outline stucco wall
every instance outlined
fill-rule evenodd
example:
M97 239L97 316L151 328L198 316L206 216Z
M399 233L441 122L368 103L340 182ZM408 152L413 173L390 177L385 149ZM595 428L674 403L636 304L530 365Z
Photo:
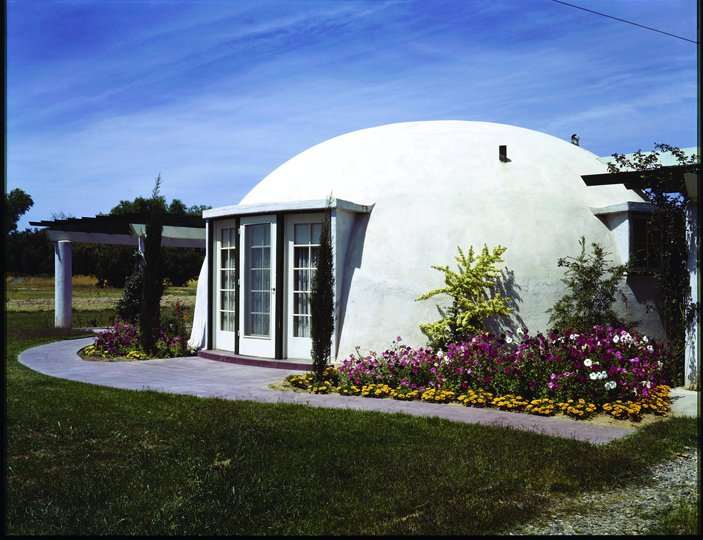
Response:
M358 226L344 226L351 233L346 251L339 302L344 307L343 324L339 336L338 358L351 354L357 344L364 350L383 350L398 335L411 347L426 344L418 324L438 319L437 301L415 302L416 297L443 285L443 274L430 267L434 265L455 265L456 248L480 250L484 244L505 246L504 283L517 311L511 320L491 324L491 328L526 326L533 332L547 330L547 311L564 292L558 258L579 255L579 238L585 235L587 243L598 242L608 251L618 253L617 239L589 207L604 207L626 201L643 201L638 195L622 186L586 187L580 175L608 172L593 153L551 136L516 127L488 123L443 121L396 124L351 133L322 143L293 158L260 182L240 204L317 199L324 199L328 194L360 204L376 204L368 217L358 217ZM627 308L636 319L647 315L643 307L634 303ZM507 145L509 163L498 161L498 146Z

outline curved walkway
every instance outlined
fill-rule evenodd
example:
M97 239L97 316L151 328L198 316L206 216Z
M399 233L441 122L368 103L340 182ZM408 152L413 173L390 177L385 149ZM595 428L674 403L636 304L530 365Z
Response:
M40 373L64 379L124 389L145 390L236 400L248 400L273 403L284 402L331 408L343 408L391 413L398 412L421 416L435 416L459 422L506 426L534 431L548 435L572 438L599 444L633 433L632 429L604 426L559 418L539 417L532 415L450 405L338 396L276 391L268 388L269 384L282 381L288 374L301 371L246 366L193 357L127 362L97 362L85 361L77 354L80 349L93 343L94 339L90 337L52 343L24 351L19 356L20 363Z

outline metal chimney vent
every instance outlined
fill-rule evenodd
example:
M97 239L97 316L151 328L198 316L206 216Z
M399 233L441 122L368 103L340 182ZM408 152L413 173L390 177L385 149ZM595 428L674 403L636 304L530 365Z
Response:
M499 158L501 162L507 162L509 161L507 155L507 145L500 145L499 148Z

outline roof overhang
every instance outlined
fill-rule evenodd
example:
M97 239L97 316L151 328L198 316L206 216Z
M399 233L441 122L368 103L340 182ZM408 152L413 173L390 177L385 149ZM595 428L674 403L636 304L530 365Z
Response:
M677 192L682 193L686 193L686 184L684 177L687 172L686 166L666 166L658 169L654 169L645 172L637 171L624 171L613 173L593 174L581 176L586 185L591 186L623 184L627 189L637 190L641 190L661 185L668 192L673 193ZM665 178L663 184L661 179L663 175Z
M626 212L639 212L650 213L654 211L654 206L652 203L644 202L637 202L630 201L604 207L589 207L593 214L597 216L614 214Z
M322 212L326 207L327 199L320 199L318 200L296 201L227 206L203 211L203 219L214 219L248 215L282 213ZM331 208L334 209L344 210L356 213L370 213L374 205L361 205L340 199L334 198L331 201Z

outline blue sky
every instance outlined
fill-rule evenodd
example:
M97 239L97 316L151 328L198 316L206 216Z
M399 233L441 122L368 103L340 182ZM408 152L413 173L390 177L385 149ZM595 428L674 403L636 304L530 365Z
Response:
M343 133L390 123L425 120L469 120L511 124L567 139L578 132L582 146L600 156L652 149L655 142L690 148L697 145L697 67L696 44L546 0L312 0L233 0L151 1L141 0L7 1L7 94L6 191L18 187L31 194L36 205L20 220L20 229L60 212L78 217L106 213L120 201L149 195L160 172L164 181L161 194L194 205L222 206L236 203L268 173L307 148ZM696 41L696 0L570 0L573 4Z

